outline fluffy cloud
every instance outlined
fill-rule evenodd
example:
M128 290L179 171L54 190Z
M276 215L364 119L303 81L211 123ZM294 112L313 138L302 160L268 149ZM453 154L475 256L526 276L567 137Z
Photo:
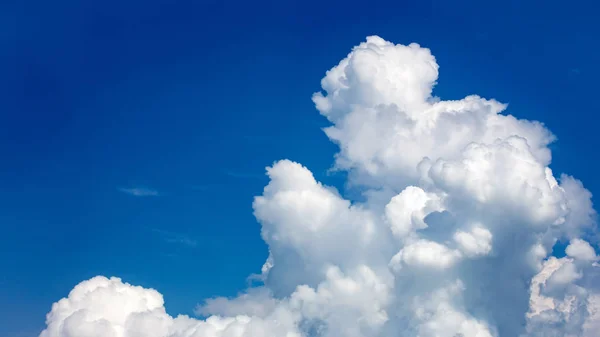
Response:
M391 263L392 267L398 270L400 269L399 264L404 263L408 265L430 268L438 268L443 269L451 267L462 255L458 252L452 250L441 244L434 241L424 240L420 240L413 243L408 244L405 246L392 258Z
M465 254L474 256L479 255L484 255L488 254L491 250L491 245L492 235L488 229L476 226L469 232L458 231L454 234L453 238L458 244L461 249Z
M589 261L593 261L597 259L595 251L588 242L580 239L573 239L570 244L565 251L568 256L578 260Z
M230 317L213 316L204 321L182 316L174 318L165 313L163 298L157 291L134 286L123 282L117 278L95 277L76 286L67 297L54 304L47 318L47 329L42 332L40 337L162 337L166 336L207 337L232 337L272 335L291 337L299 337L299 333L294 331L294 315L286 311L271 310L265 318L251 317L244 315L238 315Z
M324 132L341 148L335 159L335 169L348 171L349 183L363 190L364 202L347 200L334 189L318 182L308 168L288 160L280 160L267 169L270 182L252 204L270 253L259 278L264 284L234 298L209 298L196 312L209 317L205 321L184 316L172 317L165 313L162 296L155 291L132 286L117 279L95 278L78 284L67 297L55 303L47 317L47 327L40 337L255 337L360 337L399 336L410 337L591 336L600 325L600 277L595 250L585 236L596 231L591 196L580 181L564 174L557 179L550 168L551 154L548 146L555 138L540 122L521 120L504 113L506 104L472 95L458 101L444 101L432 95L440 71L432 52L416 44L397 45L374 36L354 48L340 63L327 72L321 83L323 91L312 95L318 111L332 123ZM550 256L557 241L569 242L564 258Z

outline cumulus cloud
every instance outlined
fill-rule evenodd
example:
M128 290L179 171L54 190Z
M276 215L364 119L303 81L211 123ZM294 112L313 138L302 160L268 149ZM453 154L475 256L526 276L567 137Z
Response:
M566 249L566 255L575 259L586 261L593 261L597 259L595 251L588 242L580 239L573 239L570 244Z
M474 95L448 102L432 95L440 69L431 51L416 44L398 45L371 35L324 75L321 91L312 96L317 109L331 124L324 132L340 149L335 158L335 169L348 171L348 183L363 190L364 201L346 200L338 191L317 181L310 170L299 163L282 159L266 169L270 181L253 203L254 215L262 226L262 235L270 253L257 278L264 283L233 298L209 298L195 310L207 319L166 315L162 296L154 290L132 286L116 278L98 277L78 284L67 297L54 304L41 337L248 337L260 336L287 337L499 337L576 336L591 337L600 325L600 277L597 255L587 236L597 231L590 193L579 180L564 174L557 178L549 167L552 158L548 145L556 139L541 122L524 120L505 113L506 104ZM565 257L557 258L551 255L557 241L569 242Z

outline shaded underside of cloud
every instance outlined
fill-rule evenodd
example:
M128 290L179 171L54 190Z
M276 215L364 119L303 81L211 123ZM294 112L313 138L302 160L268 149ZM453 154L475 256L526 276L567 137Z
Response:
M161 293L128 284L117 278L96 277L78 284L67 297L53 304L40 337L400 337L595 336L600 324L600 277L597 254L588 235L597 233L591 195L578 180L565 174L556 176L549 167L551 160L549 145L556 139L541 122L524 120L505 113L506 104L473 95L452 102L433 96L433 89L438 80L439 67L431 51L416 44L398 45L372 35L327 72L321 83L322 91L312 95L317 109L331 124L324 132L340 149L335 158L335 169L348 171L348 183L361 188L365 201L359 202L344 199L336 190L317 181L309 169L296 162L282 159L266 169L270 181L253 203L254 215L262 226L262 236L270 251L259 278L265 283L233 298L210 298L195 310L207 319L166 315ZM552 248L559 241L569 241L563 258L552 257Z

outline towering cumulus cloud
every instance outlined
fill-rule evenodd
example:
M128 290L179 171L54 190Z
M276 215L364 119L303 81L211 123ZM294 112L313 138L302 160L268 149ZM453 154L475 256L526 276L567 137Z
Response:
M444 101L431 94L438 77L438 65L429 50L418 45L396 45L373 35L352 50L339 64L328 71L321 82L323 91L312 96L317 110L332 123L324 132L341 148L335 159L335 168L348 171L349 183L365 193L360 203L344 199L337 191L316 181L309 168L285 159L266 169L270 182L252 204L270 254L262 269L263 286L253 288L237 298L209 298L198 310L209 319L200 320L184 316L172 317L165 313L162 296L154 290L132 286L116 278L99 277L79 283L67 297L54 304L40 337L388 337L596 336L600 323L600 276L596 252L590 242L597 232L590 194L578 180L564 174L557 178L550 169L552 134L539 122L523 120L502 113L506 106L492 99L470 96L458 101ZM557 241L568 242L563 258L551 256Z

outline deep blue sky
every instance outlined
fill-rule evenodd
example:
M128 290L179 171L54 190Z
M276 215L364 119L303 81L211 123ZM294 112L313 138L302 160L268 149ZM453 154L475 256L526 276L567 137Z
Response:
M600 162L597 157L599 108L596 102L600 30L593 1L395 1L391 2L229 1L19 1L0 2L0 251L0 337L34 337L44 327L44 314L79 281L96 275L119 276L132 283L155 288L164 294L169 313L191 313L196 303L209 296L232 295L246 287L246 276L259 270L267 254L251 209L252 196L259 194L267 182L263 167L285 157L305 164L325 183L341 186L343 176L326 176L336 149L318 128L326 125L309 100L325 73L368 35L376 34L398 43L417 42L432 49L440 65L440 81L434 93L448 100L474 93L510 104L508 111L522 118L542 120L557 136L552 169L576 175L593 193L600 194L600 182L596 177ZM133 186L158 190L160 196L137 197L118 191Z

